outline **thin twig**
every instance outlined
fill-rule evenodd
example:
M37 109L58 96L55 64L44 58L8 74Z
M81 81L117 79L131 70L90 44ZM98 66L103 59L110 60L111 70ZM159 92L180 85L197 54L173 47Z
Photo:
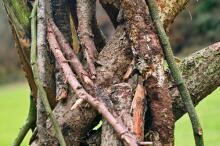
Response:
M129 132L126 127L113 116L103 102L97 97L93 97L85 91L81 84L78 82L75 76L67 62L61 51L51 28L49 26L48 28L48 34L47 34L49 45L50 43L50 47L56 59L60 65L63 70L68 82L72 88L75 92L78 97L83 99L85 100L102 114L102 115L112 126L120 137L120 138L124 143L125 145L130 146L138 146L136 138L131 134Z
M20 146L20 145L30 129L34 129L34 128L36 125L36 106L33 98L31 95L30 99L30 103L28 116L25 123L24 124L20 130L19 133L13 143L12 146Z
M172 75L176 83L180 93L183 101L188 112L192 125L194 133L195 141L196 145L199 146L203 146L204 144L203 139L203 135L201 126L195 109L188 90L185 84L177 65L174 57L170 43L165 31L161 22L158 14L159 12L157 4L155 0L147 0L147 1L151 16L155 24L161 44L162 45L164 49L164 53Z
M57 137L61 146L66 146L66 144L63 137L61 130L59 126L59 124L54 115L51 108L47 98L47 95L43 87L43 85L39 78L38 68L37 63L37 37L36 20L36 16L35 17L35 22L33 19L31 31L32 37L31 54L31 62L32 68L34 75L35 80L38 88L38 94L39 92L41 96L37 97L41 99L48 115L53 126ZM42 3L44 3L43 0ZM46 5L41 5L44 6ZM36 15L36 12L35 14Z

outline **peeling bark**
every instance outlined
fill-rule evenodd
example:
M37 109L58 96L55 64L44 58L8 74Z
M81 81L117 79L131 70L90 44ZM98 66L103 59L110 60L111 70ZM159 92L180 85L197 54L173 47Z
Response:
M163 50L161 46L154 27L153 22L149 13L148 8L144 0L121 0L121 7L125 16L127 20L127 26L126 30L132 45L133 51L134 56L136 60L135 64L137 69L143 78L144 84L149 100L152 122L150 129L147 133L147 139L153 142L154 146L172 146L174 142L174 122L172 110L172 99L169 93L168 86L167 82L165 78L164 67L164 62Z

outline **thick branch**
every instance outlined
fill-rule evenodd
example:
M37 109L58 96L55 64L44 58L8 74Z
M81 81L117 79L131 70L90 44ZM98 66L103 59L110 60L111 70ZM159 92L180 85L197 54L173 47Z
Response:
M182 61L180 65L180 69L182 73L182 75L186 83L186 85L189 91L193 102L195 106L208 95L220 86L220 79L219 81L220 75L220 43L218 42L191 55L191 56L187 57L183 60ZM175 117L177 121L182 115L186 113L186 109L179 95L177 90L176 85L172 84L174 85L170 88L171 93L175 99L173 105L173 110Z
M51 6L52 16L55 23L62 33L63 33L64 37L67 41L67 42L71 44L73 40L72 41L71 33L70 20L69 15L68 0L51 0ZM55 61L56 63L55 68L56 88L56 99L59 100L65 98L67 98L69 93L68 90L68 86L65 80L66 80L63 74L63 72L59 65L58 65L57 61Z
M45 2L45 6L42 6L41 2L40 4L39 2L37 20L37 41L38 41L37 45L38 51L37 50L37 55L39 59L37 61L39 71L39 75L40 79L42 82L48 97L48 99L50 103L52 108L54 108L56 104L56 98L55 100L56 92L55 87L54 68L54 64L53 59L51 56L51 54L46 42L46 37L45 39L47 29L46 28L46 14L44 14L46 10L46 3L48 2Z

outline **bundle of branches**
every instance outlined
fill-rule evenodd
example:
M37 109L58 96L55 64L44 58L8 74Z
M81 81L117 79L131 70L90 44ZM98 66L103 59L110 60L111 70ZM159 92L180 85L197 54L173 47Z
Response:
M69 1L53 0L49 1L37 0L35 2L29 1L2 0L7 12L18 51L19 56L31 90L30 111L26 122L14 142L14 146L20 145L27 132L32 128L33 132L29 145L45 145L50 146L55 145L68 146L72 145L76 146L85 145L118 146L122 145L131 146L145 145L164 146L174 145L174 123L188 111L193 127L196 145L203 146L202 130L194 108L198 103L219 86L220 69L220 43L214 44L186 58L177 66L164 27L167 31L175 17L187 4L188 0L179 1L175 0L166 1L142 0L99 0L115 28L115 32L111 39L106 43L105 38L96 21L96 0L77 0ZM169 71L164 69L164 59L168 63Z

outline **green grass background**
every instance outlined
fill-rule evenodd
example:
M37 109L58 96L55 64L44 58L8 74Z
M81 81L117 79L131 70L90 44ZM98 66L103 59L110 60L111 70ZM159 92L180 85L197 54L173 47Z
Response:
M24 122L28 111L29 101L29 91L28 87L26 83L20 82L22 83L17 83L5 85L0 85L0 146L10 146L18 131L21 126ZM214 92L207 98L201 102L197 108L198 113L203 127L204 133L205 142L206 146L220 146L220 92L220 88ZM175 146L194 146L193 136L192 131L191 125L187 116L186 115L182 118L176 123L175 140ZM31 134L29 133L22 144L22 146L28 146L28 140Z

